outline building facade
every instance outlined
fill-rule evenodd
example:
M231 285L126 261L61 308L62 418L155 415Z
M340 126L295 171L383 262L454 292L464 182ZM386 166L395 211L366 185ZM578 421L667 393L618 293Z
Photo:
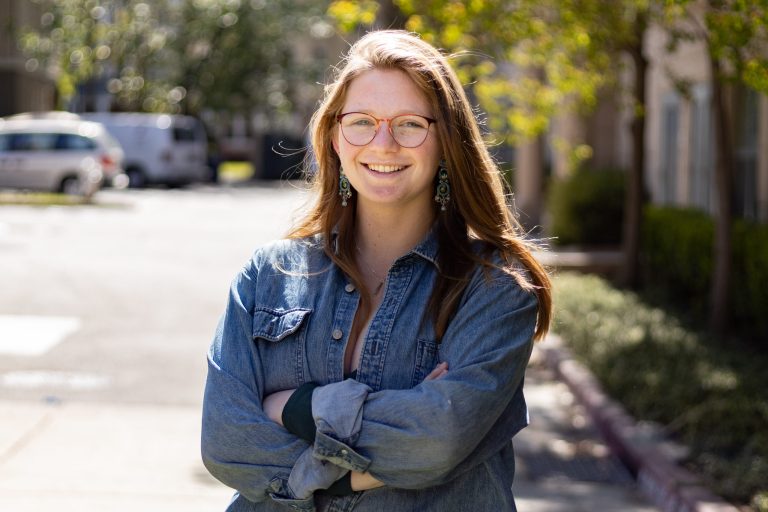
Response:
M17 31L26 26L35 26L40 24L40 5L24 0L0 0L0 117L20 112L52 109L55 104L55 88L53 82L35 62L24 57L18 47L16 40Z
M650 29L645 50L649 60L647 116L646 134L647 186L654 203L696 208L716 214L715 184L714 180L716 147L712 101L711 75L705 46L701 43L682 43L675 52L669 53L666 47L666 34L658 29ZM733 211L736 217L768 223L768 98L750 89L733 86L726 88L728 104L733 120L732 126L727 127L734 145L735 157Z

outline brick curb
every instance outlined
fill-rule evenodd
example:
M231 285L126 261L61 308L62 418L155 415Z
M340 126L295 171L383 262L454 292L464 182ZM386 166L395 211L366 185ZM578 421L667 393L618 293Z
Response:
M636 477L641 491L658 507L664 512L739 512L738 508L728 503L704 487L699 477L678 465L663 453L656 445L640 432L634 419L617 403L611 400L602 390L598 382L588 369L573 359L569 350L551 335L545 348L540 346L546 365L567 385L578 401L585 408L611 449L628 467Z

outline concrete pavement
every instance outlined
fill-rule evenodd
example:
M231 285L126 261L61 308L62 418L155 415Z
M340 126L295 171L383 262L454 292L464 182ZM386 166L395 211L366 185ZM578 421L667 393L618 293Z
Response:
M49 509L64 512L183 511L188 512L224 510L231 492L207 474L199 458L199 408L187 406L123 405L117 406L88 403L32 403L4 401L0 403L0 488L0 510L7 512L38 512Z
M558 380L547 366L542 348L548 340L536 346L526 375L525 394L530 416L530 425L514 438L517 463L516 478L513 486L519 512L573 512L616 511L651 512L658 510L640 492L636 483L628 471L615 456L598 433L590 417L565 384Z

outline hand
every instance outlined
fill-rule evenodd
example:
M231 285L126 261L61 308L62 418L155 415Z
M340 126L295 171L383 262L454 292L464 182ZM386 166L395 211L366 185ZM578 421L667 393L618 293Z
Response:
M384 484L368 473L364 473L352 471L350 474L350 485L353 491L361 491L368 490L384 486Z
M436 380L444 376L448 373L448 362L441 362L426 376L424 380L427 381L432 380Z
M271 420L283 426L282 417L283 410L286 404L296 389L291 389L273 393L265 397L263 401L263 407L264 411Z

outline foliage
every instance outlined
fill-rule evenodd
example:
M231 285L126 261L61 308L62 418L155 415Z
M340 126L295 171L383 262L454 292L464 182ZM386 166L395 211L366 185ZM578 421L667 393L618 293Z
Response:
M349 33L353 31L360 25L370 26L374 24L379 7L378 2L370 0L357 1L343 0L336 0L331 2L328 9L328 13L331 18L335 20L338 26L343 33Z
M310 43L332 35L332 27L323 18L324 3L313 0L254 0L249 2L227 0L185 1L174 19L174 26L179 28L175 43L176 52L180 55L178 80L187 92L187 109L196 113L205 107L219 111L236 112L259 110L266 112L287 113L294 111L301 95L317 97L319 92L312 84L319 83L323 71L330 63L314 58L299 60L295 57L296 34L308 34Z
M19 45L28 58L27 69L43 68L55 77L62 108L76 94L77 87L93 80L103 80L117 101L115 107L124 110L196 113L206 108L219 111L238 112L258 109L267 113L291 111L298 96L315 96L314 86L305 87L299 84L315 84L325 63L311 57L300 63L295 60L297 33L307 34L310 40L324 39L334 32L324 16L325 2L316 0L196 0L147 2L140 0L34 0L43 12L39 28L20 27Z
M625 189L625 171L603 170L595 171L582 168L565 178L551 182L546 205L551 215L549 233L558 245L595 245L612 244L617 245L621 242Z
M714 220L701 211L658 207L648 207L645 212L643 240L643 264L647 283L656 288L663 288L665 294L676 300L685 300L690 313L696 318L705 319L713 266ZM744 221L735 221L732 242L733 279L730 292L731 300L729 306L737 328L753 337L768 337L768 319L765 314L768 309L768 290L764 285L768 280L768 226L755 224Z
M601 278L564 273L555 278L555 330L575 353L594 373L611 396L621 403L637 418L662 423L669 435L675 436L691 448L690 464L706 477L709 486L728 499L742 503L748 503L767 491L768 472L768 398L764 391L768 383L764 369L768 361L766 353L731 342L721 342L689 328L674 314L649 305L638 295L617 289Z
M714 237L714 228L712 219L706 214L698 210L651 207L645 209L644 218L642 265L646 283L652 286L659 284L687 300L691 313L700 317L704 315L707 307L713 263L712 245Z
M666 12L668 20L673 20L672 47L681 41L701 40L705 42L713 58L725 64L722 68L724 75L717 78L741 83L753 89L764 93L768 92L768 55L765 51L765 45L768 40L766 29L768 25L768 0L710 0L703 4L695 0L665 0L668 7Z
M162 23L167 14L167 1L154 2L151 6L138 0L33 0L44 9L40 30L22 29L19 41L22 51L29 56L28 69L45 68L55 77L57 89L62 107L74 96L78 85L113 72L117 75L110 83L110 91L116 95L120 103L130 108L150 110L167 110L177 101L178 93L171 93L172 85L163 77L150 81L147 76L150 66L161 69L172 60L168 43L174 34Z

